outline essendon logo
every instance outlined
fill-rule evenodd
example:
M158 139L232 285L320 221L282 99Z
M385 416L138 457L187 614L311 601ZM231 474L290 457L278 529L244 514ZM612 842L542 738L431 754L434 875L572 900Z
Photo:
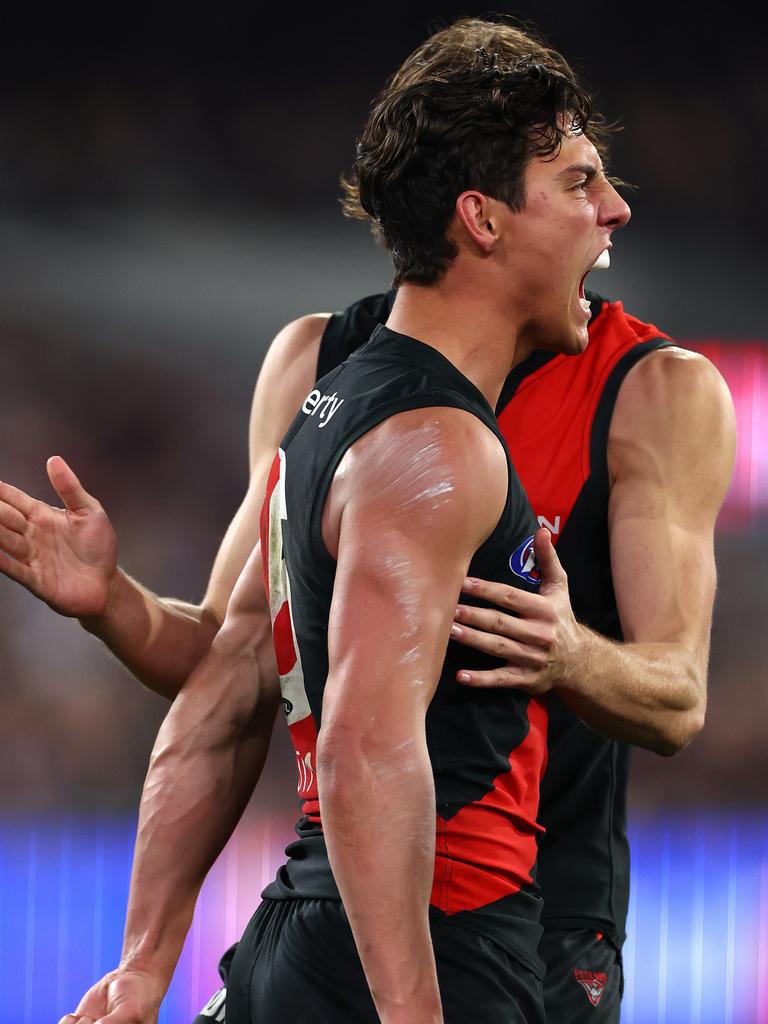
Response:
M530 583L537 584L541 582L541 573L534 551L534 534L523 541L510 557L509 566L514 574Z
M574 978L584 989L590 1002L594 1006L598 1006L604 993L607 981L607 975L602 972L596 972L574 969Z

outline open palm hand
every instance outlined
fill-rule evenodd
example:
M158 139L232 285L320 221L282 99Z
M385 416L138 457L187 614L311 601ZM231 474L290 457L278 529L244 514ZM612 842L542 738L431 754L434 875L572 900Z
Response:
M117 572L117 540L113 526L100 503L83 489L77 477L62 458L55 456L48 460L48 476L65 507L57 508L36 499L9 484L0 482L0 572L18 582L60 614L73 617L86 617L102 614L106 608L110 585Z

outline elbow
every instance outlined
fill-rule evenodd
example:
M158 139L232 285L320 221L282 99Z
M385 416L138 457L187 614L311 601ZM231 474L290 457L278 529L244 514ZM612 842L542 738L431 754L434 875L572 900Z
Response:
M679 753L687 747L703 729L705 721L705 707L696 707L685 712L679 713L672 717L664 729L660 731L652 748L659 756L670 757Z
M359 729L352 722L348 725L338 721L331 725L323 724L318 735L316 750L317 771L319 783L327 790L346 779L359 778L371 760L364 752Z
M332 721L324 721L318 736L316 755L319 789L326 797L333 793L345 792L354 787L375 790L402 785L429 762L425 755L425 737L408 729L393 729L380 722L373 728L361 728L359 716L335 715Z

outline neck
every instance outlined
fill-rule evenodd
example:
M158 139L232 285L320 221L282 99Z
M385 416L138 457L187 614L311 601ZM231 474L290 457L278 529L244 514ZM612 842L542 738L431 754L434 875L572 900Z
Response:
M478 388L493 409L496 405L504 382L510 370L530 353L528 346L518 342L518 327L508 308L475 286L462 286L462 282L451 277L450 273L435 285L424 286L406 283L400 286L387 325L392 330L412 337L437 349L465 376Z

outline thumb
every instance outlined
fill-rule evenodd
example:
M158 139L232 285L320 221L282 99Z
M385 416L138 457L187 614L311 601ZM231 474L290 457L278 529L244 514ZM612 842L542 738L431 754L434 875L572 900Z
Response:
M50 482L68 510L72 512L80 512L102 510L99 502L85 491L76 475L61 456L53 456L48 459L46 467Z
M555 550L549 529L541 528L537 532L534 539L534 552L542 574L542 585L564 583L567 578Z

